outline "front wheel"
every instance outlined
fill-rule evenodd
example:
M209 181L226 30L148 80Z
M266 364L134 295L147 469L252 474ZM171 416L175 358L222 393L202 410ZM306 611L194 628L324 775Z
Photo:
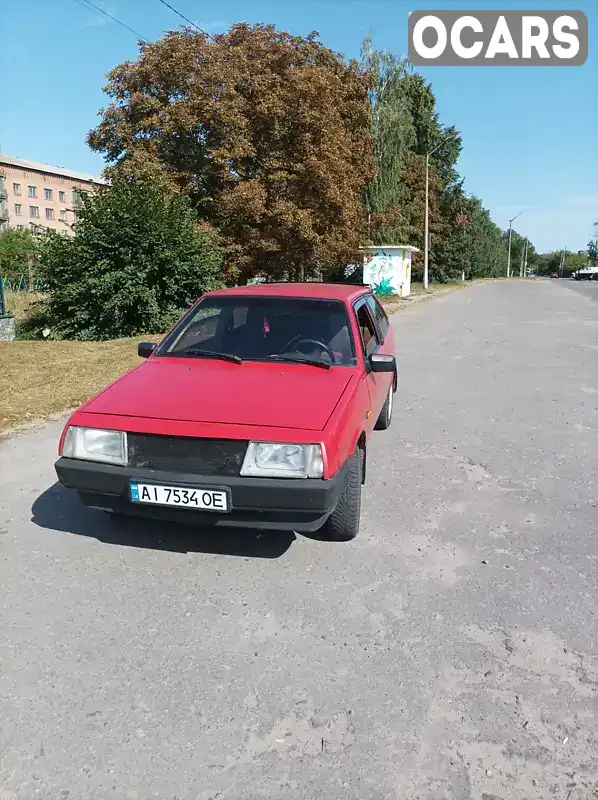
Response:
M375 426L375 430L386 430L391 424L393 408L394 383L392 383L385 402Z
M334 510L321 529L321 533L326 540L333 541L350 541L356 537L360 527L361 494L363 467L363 454L359 446L349 460L346 483L340 498Z

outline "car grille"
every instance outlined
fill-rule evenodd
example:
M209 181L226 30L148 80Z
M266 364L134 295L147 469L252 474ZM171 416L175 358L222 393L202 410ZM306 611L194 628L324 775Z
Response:
M239 476L248 443L247 441L219 439L196 438L132 433L128 433L128 466L204 475Z

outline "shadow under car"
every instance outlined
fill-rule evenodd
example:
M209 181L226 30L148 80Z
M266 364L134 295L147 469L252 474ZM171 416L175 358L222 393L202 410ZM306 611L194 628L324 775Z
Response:
M257 558L278 558L287 551L296 537L294 533L282 531L263 531L255 529L218 528L139 518L131 516L116 516L84 506L75 491L63 487L57 481L36 499L32 507L32 522L44 529L94 538L107 544L176 552L192 552Z

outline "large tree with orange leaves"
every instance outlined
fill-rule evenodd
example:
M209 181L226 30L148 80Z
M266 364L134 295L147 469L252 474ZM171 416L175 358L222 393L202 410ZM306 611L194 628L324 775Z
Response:
M322 45L314 32L304 39L277 30L272 26L239 24L212 39L189 29L171 32L155 43L142 44L138 60L118 65L108 76L106 91L112 100L97 128L89 133L88 142L93 149L103 153L111 168L118 171L158 170L191 199L199 217L217 228L228 248L227 271L230 280L242 281L256 274L291 278L326 271L355 260L363 238L367 215L359 199L374 174L368 92L370 78L357 65Z

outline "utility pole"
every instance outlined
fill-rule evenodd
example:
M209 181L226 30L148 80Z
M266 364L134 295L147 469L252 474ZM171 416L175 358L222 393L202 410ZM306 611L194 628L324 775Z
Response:
M447 139L454 135L453 133L443 136L435 147L426 153L425 170L425 209L424 232L424 264L423 287L427 291L429 282L429 246L430 242L429 231L429 178L430 158L441 146Z
M511 254L512 232L512 222L520 216L522 212L520 212L509 220L509 231L508 250L507 273L507 278L511 278Z

